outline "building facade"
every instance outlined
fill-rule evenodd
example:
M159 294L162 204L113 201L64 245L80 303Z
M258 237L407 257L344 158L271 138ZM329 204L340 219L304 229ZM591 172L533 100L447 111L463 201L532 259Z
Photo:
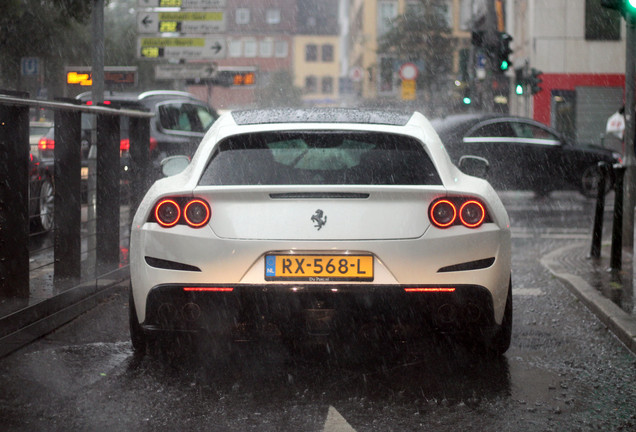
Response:
M617 12L602 8L599 0L507 0L506 5L507 31L515 38L512 45L514 68L523 68L530 74L533 68L542 72L539 92L532 96L527 90L523 96L511 95L510 109L512 113L528 116L554 127L565 135L581 143L603 144L613 147L620 144L605 141L603 137L607 119L624 104L625 42L625 23Z
M466 10L470 11L470 2L465 0L441 0L426 2L419 0L350 0L348 11L348 30L346 35L350 77L353 81L353 91L362 105L378 101L390 104L405 102L399 71L405 60L392 58L378 54L378 40L388 31L399 16L417 13L426 5L437 8L450 29L450 36L454 48L452 56L452 69L446 78L448 86L441 89L441 98L448 101L449 97L459 97L454 94L447 94L461 74L462 58L466 58L466 52L470 47L470 34L466 17ZM418 101L422 96L421 89L417 89L414 104L424 104L428 101Z

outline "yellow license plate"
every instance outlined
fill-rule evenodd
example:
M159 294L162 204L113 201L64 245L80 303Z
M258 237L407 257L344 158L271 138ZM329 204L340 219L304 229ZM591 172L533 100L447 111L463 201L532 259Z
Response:
M374 260L372 255L307 255L278 254L265 256L265 280L286 280L319 282L340 281L373 281Z

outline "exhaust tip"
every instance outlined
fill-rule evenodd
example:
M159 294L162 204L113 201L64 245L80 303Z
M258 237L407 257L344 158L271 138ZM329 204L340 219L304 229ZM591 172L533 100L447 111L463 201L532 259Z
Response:
M190 322L196 321L201 315L201 310L198 304L192 302L185 304L182 308L182 315L184 320Z

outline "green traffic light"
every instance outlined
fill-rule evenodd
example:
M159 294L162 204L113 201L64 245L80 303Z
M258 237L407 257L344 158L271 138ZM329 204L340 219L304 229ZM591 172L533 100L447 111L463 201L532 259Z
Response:
M471 103L471 98L469 97L464 97L463 99L463 103L467 105L470 105Z
M505 60L503 60L500 65L500 69L503 71L504 71L508 70L509 66L509 62Z
M523 95L524 92L523 85L519 84L517 84L515 90L516 94L519 95Z
M626 2L626 6L633 11L635 11L636 9L636 0L629 0Z

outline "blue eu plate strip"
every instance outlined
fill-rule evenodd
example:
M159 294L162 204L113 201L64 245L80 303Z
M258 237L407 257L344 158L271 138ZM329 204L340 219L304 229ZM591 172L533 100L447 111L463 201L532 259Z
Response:
M266 272L265 273L266 276L275 276L276 274L276 260L275 256L266 256L265 259Z

